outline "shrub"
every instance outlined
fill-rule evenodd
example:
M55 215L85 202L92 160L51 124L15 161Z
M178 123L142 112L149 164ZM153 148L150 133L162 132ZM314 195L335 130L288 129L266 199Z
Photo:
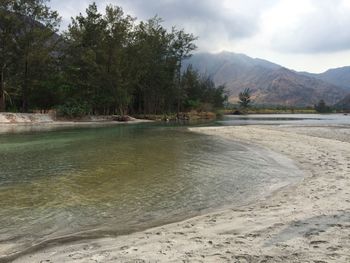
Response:
M240 106L242 109L246 109L250 106L251 102L251 90L248 88L247 87L244 91L239 93L239 102Z
M57 107L57 114L59 117L78 118L82 117L90 113L90 108L87 103L79 101L74 100L70 100L65 103L64 104Z
M314 106L315 110L319 113L328 113L332 112L332 111L331 107L327 106L324 100L320 100L318 104Z

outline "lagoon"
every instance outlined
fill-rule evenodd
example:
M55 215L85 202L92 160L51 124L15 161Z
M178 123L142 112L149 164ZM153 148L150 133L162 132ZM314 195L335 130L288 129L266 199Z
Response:
M4 257L28 252L53 243L60 243L81 239L120 235L192 217L206 212L244 205L270 195L279 188L298 181L303 177L302 172L289 159L265 149L216 137L192 133L184 126L152 124L139 124L135 125L121 125L96 128L75 128L0 135L0 255Z

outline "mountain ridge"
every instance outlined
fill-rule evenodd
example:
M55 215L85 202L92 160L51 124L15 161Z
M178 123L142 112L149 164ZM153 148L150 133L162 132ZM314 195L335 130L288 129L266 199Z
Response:
M246 56L248 55L224 51L219 53L198 53L192 56L184 65L185 67L191 64L193 68L204 74L209 75L217 85L226 85L229 92L231 102L236 102L239 92L246 88L252 89L252 97L257 104L273 104L293 106L312 106L322 99L329 105L333 105L345 97L350 91L346 91L346 87L339 86L324 80L320 77L315 76L311 73L307 73L297 72L267 60Z
M316 73L300 72L300 73L320 79L329 83L334 84L340 87L342 87L350 91L350 66L344 66L342 67L329 69L326 71L322 73Z

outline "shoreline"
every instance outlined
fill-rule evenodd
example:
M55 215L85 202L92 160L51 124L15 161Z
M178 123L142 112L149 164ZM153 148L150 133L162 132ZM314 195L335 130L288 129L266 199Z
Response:
M87 127L85 128L92 127L90 128L99 127L121 125L127 125L145 123L149 123L154 122L149 120L136 119L132 119L132 120L124 122L116 121L57 121L39 122L35 122L27 123L29 122L6 123L0 123L0 134L17 133L26 132L47 131L59 129L72 128L82 128Z
M151 262L157 261L164 262L192 261L201 262L229 261L248 262L259 262L263 259L267 262L345 262L350 260L350 245L348 241L350 234L350 197L348 191L350 187L350 143L335 139L323 138L319 133L318 128L300 128L269 126L238 126L234 127L190 128L192 131L258 145L283 154L295 161L300 168L308 174L304 180L298 184L280 189L269 197L256 203L241 207L199 216L180 222L158 227L124 236L82 241L55 247L49 247L21 257L13 262L40 262L40 260L51 260L55 262L87 262L91 261L104 262L126 261ZM331 132L326 130L325 134Z

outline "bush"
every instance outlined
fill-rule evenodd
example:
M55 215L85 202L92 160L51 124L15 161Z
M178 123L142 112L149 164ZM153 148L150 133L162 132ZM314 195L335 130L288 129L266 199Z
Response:
M315 110L319 113L330 113L332 112L332 108L327 105L326 104L324 100L320 100L318 104L314 106Z
M239 102L240 106L242 109L246 109L250 106L251 102L251 90L249 88L245 88L247 89L243 89L245 90L239 93Z
M201 103L199 99L195 100L188 99L190 100L186 100L185 103L185 107L188 111L189 108L189 110L193 110L198 109Z
M78 118L82 117L90 113L90 107L86 104L88 103L73 100L69 100L71 101L68 101L64 104L57 107L57 114L59 117Z

